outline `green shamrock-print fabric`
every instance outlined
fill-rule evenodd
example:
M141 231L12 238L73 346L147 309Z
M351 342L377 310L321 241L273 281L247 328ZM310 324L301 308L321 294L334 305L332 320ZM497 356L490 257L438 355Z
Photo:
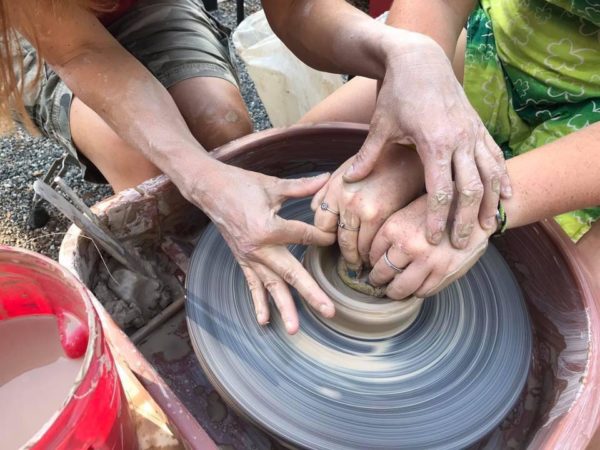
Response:
M471 14L467 26L467 47L465 57L464 87L467 95L493 137L503 150L506 158L518 155L541 146L600 120L600 0L481 0L479 7ZM556 220L574 241L580 239L600 216L600 206L559 215Z

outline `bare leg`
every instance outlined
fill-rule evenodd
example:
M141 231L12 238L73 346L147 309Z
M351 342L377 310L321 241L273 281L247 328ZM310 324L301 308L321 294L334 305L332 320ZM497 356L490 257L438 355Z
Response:
M600 290L600 220L599 222L594 223L590 231L584 235L584 237L578 242L577 246L586 264L591 276L593 282L598 290Z
M299 120L299 123L344 122L369 123L375 108L375 102L377 90L377 81L375 80L362 77L355 77L321 102L314 107Z
M225 80L217 78L204 78L187 79L173 86L169 90L185 120L196 139L207 149L211 150L222 145L252 132L252 123L242 97L237 87Z
M377 87L376 81L362 77L356 77L350 81L313 108L300 119L299 123L340 122L346 122L369 123L374 112ZM453 64L453 68L458 79L462 84L464 68L464 55L466 44L466 33L464 29L458 40Z
M202 145L209 150L252 131L251 123L239 92L230 82L216 78L193 78L178 83L169 90L192 132ZM136 185L161 173L141 152L125 143L97 114L78 99L74 98L71 108L70 123L73 140L76 146L102 173L116 192Z
M72 102L70 113L70 124L73 142L78 149L94 164L107 180L115 192L134 186L161 173L154 165L143 156L141 152L126 143L90 108L75 97Z

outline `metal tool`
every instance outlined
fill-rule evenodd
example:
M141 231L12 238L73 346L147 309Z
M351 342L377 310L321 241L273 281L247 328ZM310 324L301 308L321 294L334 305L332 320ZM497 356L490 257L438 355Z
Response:
M44 199L36 193L33 195L32 204L27 223L30 229L37 229L46 225L50 217L46 209L43 204ZM63 177L68 170L70 164L76 164L77 160L69 153L66 153L59 158L55 159L46 173L43 178L43 182L49 185L53 185L53 180L57 177Z
M34 190L36 194L54 206L70 220L82 229L89 237L129 270L151 278L155 277L154 271L149 264L145 264L142 258L138 255L136 250L119 241L114 235L98 218L85 203L60 177L54 177L51 183L59 189L56 189L45 181L40 180L34 181Z

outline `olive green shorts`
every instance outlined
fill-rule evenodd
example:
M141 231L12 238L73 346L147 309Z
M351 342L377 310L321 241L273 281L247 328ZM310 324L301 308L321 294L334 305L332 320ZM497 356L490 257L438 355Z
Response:
M200 0L138 0L131 9L107 27L108 31L167 88L187 79L197 77L214 77L224 79L237 86L237 77L231 58L227 41L229 30L219 24L207 14ZM73 93L49 66L42 67L42 78L33 91L26 94L25 103L27 111L42 134L55 139L66 149L79 159L86 179L90 181L104 181L97 169L81 154L77 151L72 141L69 116ZM19 41L21 52L19 58L24 59L22 79L26 82L35 79L37 72L37 52L25 39ZM15 61L15 67L20 68L19 61Z

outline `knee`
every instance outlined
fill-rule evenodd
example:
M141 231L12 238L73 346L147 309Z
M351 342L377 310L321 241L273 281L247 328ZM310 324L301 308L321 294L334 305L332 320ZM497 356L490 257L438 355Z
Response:
M198 108L195 112L194 117L187 121L192 133L195 137L207 150L211 150L252 132L253 126L246 107L240 99L239 96L232 98L221 98L216 101Z

